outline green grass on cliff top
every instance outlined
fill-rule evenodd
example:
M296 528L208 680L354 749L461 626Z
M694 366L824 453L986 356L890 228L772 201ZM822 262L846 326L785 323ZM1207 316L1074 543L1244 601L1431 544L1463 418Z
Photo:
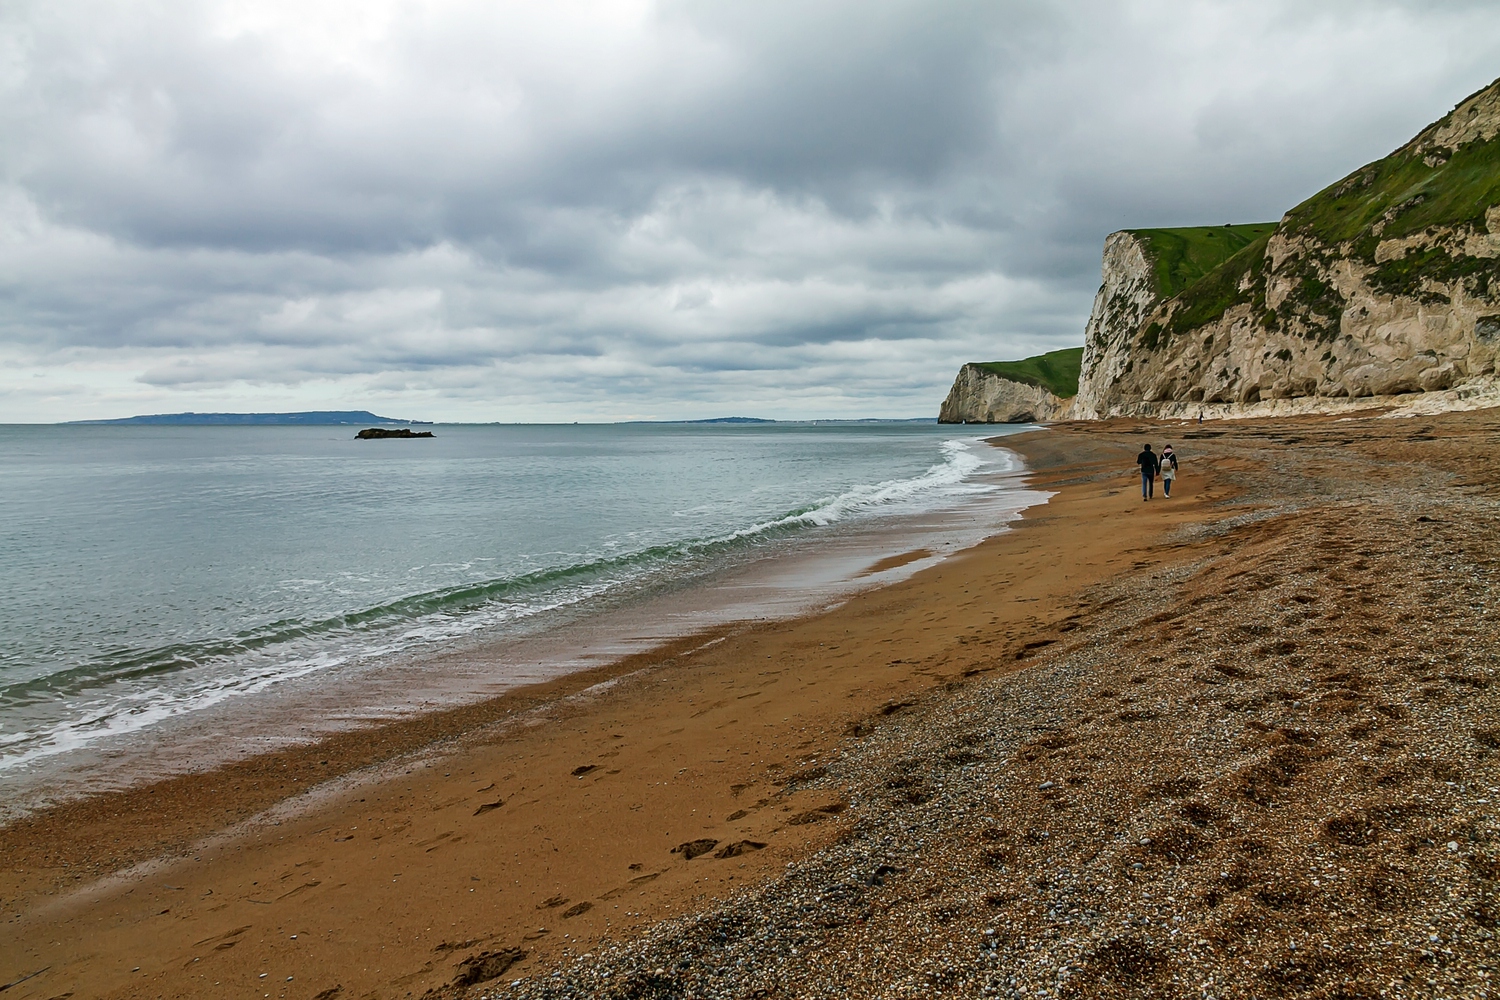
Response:
M1017 361L980 363L974 366L1015 382L1044 388L1059 398L1069 398L1077 395L1080 376L1083 347L1055 351Z
M1129 230L1143 243L1154 268L1158 295L1164 300L1175 296L1201 279L1249 244L1272 233L1276 227L1276 222L1205 227Z
M1473 225L1483 232L1486 208L1500 203L1500 136L1486 141L1474 141L1441 156L1424 156L1424 151L1407 147L1364 167L1292 209L1286 220L1290 230L1310 232L1331 245L1358 239L1383 219L1386 223L1378 237L1386 239L1411 235L1431 227Z
M1402 237L1431 229L1470 225L1483 232L1487 208L1500 204L1500 136L1469 142L1455 150L1433 148L1432 133L1453 119L1453 111L1395 152L1356 171L1293 208L1280 224L1288 233L1308 235L1372 264L1378 240ZM1203 233L1208 230L1138 230L1152 242L1160 295L1181 297L1166 333L1174 335L1215 321L1231 306L1250 301L1258 310L1264 306L1264 248L1274 225L1228 227L1254 232L1241 246L1247 249L1226 255L1186 285L1176 285L1177 273L1188 276L1196 263L1184 268L1175 263L1178 258L1191 258L1192 252L1157 234ZM1444 282L1488 266L1484 258L1451 258L1447 252L1434 251L1388 261L1369 276L1371 284L1410 295L1419 292L1423 276ZM1304 281L1293 294L1324 295ZM1499 87L1499 79L1463 102Z

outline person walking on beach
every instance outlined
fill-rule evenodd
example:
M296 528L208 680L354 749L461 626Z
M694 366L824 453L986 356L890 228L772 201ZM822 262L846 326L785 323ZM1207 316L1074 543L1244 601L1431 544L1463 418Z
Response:
M1178 459L1172 447L1169 443L1164 448L1159 460L1160 470L1164 488L1164 497L1169 498L1172 484L1178 473Z
M1147 443L1136 459L1141 471L1143 500L1148 500L1152 498L1154 491L1154 480L1159 468L1159 458L1152 450L1151 444Z

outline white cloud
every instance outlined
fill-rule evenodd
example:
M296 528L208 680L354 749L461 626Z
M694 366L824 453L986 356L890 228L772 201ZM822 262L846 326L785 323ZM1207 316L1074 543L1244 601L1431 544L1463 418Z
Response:
M1100 241L1113 228L1271 218L1346 171L1393 148L1495 73L1500 15L1490 4L894 2L758 3L198 2L102 3L53 0L7 5L0 23L0 420L64 419L145 411L365 407L430 418L526 420L719 415L811 416L934 413L957 364L1077 344L1096 280Z

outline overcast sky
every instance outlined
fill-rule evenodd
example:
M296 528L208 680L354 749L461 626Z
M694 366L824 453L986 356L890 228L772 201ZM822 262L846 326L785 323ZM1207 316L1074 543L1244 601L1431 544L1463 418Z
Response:
M1429 1L1061 2L406 0L10 1L0 6L0 421L46 421L176 411L360 408L425 419L540 421L748 416L933 416L959 365L1080 345L1106 234L1119 228L1266 221L1365 162L1380 157L1500 74L1500 4Z

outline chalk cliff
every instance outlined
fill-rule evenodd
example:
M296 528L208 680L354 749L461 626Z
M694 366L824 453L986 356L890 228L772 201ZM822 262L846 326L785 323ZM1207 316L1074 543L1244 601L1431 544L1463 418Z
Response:
M1388 157L1367 165L1293 209L1274 225L1119 232L1105 240L1102 285L1087 325L1075 417L1218 415L1321 412L1392 401L1434 410L1500 403L1495 367L1500 350L1500 85L1499 81L1469 98Z
M1067 419L1071 413L1072 398L1077 395L1082 348L1068 348L1014 361L967 364L963 366L940 410L939 423L1012 423Z
M1060 399L1044 387L1025 384L1002 376L975 364L966 364L961 369L940 410L939 423L1024 423L1063 419L1071 405L1071 399Z

